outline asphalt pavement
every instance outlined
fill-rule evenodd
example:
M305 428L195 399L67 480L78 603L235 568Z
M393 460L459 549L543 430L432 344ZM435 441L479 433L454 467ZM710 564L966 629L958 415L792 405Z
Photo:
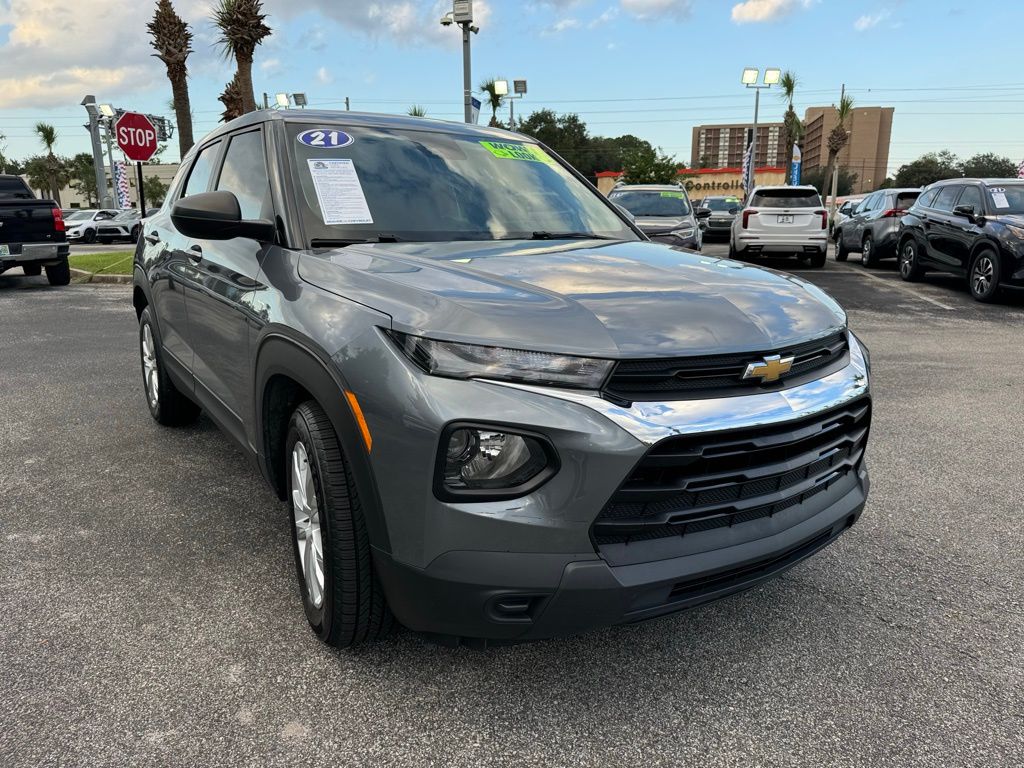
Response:
M872 352L875 416L868 456L874 485L861 521L833 545L775 581L713 605L641 625L614 628L567 639L482 651L438 647L405 630L377 647L338 653L321 645L305 625L293 569L287 512L240 453L204 418L191 429L162 429L149 418L143 399L129 290L124 286L47 287L45 279L0 275L0 759L0 766L240 765L634 766L1019 766L1024 764L1024 449L1023 351L1024 299L979 306L955 280L934 276L918 286L901 283L891 267L871 271L830 261L824 270L799 270L839 299Z

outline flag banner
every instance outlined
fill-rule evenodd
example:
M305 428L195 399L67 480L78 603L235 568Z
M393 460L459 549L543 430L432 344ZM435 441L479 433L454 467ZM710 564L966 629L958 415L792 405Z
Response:
M1018 167L1018 178L1024 179L1024 160L1022 160Z
M801 172L802 154L800 147L794 144L793 149L793 155L791 160L790 177L790 184L795 186L800 184Z
M741 172L742 184L745 194L749 194L752 188L754 176L753 169L753 160L752 156L753 144L749 143L744 154Z
M115 188L117 196L117 207L124 209L131 207L129 180L127 163L119 161L114 163Z

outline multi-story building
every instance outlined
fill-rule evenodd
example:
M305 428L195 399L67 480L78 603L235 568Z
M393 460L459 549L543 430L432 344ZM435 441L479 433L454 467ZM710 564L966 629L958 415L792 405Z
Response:
M732 167L741 165L746 147L748 134L753 124L734 124L708 125L695 126L692 133L691 156L690 166L694 168L703 167ZM772 166L787 167L789 162L784 142L783 122L758 123L758 133L756 166Z
M890 140L894 109L890 107L855 107L846 125L850 135L846 145L837 157L837 165L858 175L852 191L856 194L861 194L877 189L886 177L887 172ZM812 170L827 165L828 157L827 138L837 123L837 112L833 106L807 108L804 119L805 127L802 161L804 170Z

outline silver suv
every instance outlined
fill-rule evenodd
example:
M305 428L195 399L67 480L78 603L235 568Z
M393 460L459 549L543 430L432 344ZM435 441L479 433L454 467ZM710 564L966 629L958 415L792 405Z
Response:
M635 217L635 223L652 241L698 251L702 249L702 231L697 222L710 216L710 210L694 208L684 187L676 185L620 185L612 190L608 198Z
M756 254L796 255L812 267L821 268L826 262L828 214L816 189L811 186L760 186L753 189L743 209L733 220L730 239L730 257L735 258Z

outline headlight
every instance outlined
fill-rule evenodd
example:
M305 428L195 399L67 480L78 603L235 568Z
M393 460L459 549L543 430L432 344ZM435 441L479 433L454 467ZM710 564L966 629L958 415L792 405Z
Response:
M554 452L547 442L538 436L508 432L502 429L464 425L452 425L442 436L442 452L439 458L439 473L435 490L440 498L457 498L474 497L480 500L523 495L532 491L552 475L558 466Z
M443 341L391 331L386 331L401 350L411 361L428 374L458 379L483 378L590 389L599 389L613 366L613 361L541 352Z
M1024 240L1024 229L1010 225L1006 225L1007 230L1017 238L1023 240Z
M681 238L685 238L690 237L694 234L694 228L690 227L691 228L684 228L671 231L671 234Z

